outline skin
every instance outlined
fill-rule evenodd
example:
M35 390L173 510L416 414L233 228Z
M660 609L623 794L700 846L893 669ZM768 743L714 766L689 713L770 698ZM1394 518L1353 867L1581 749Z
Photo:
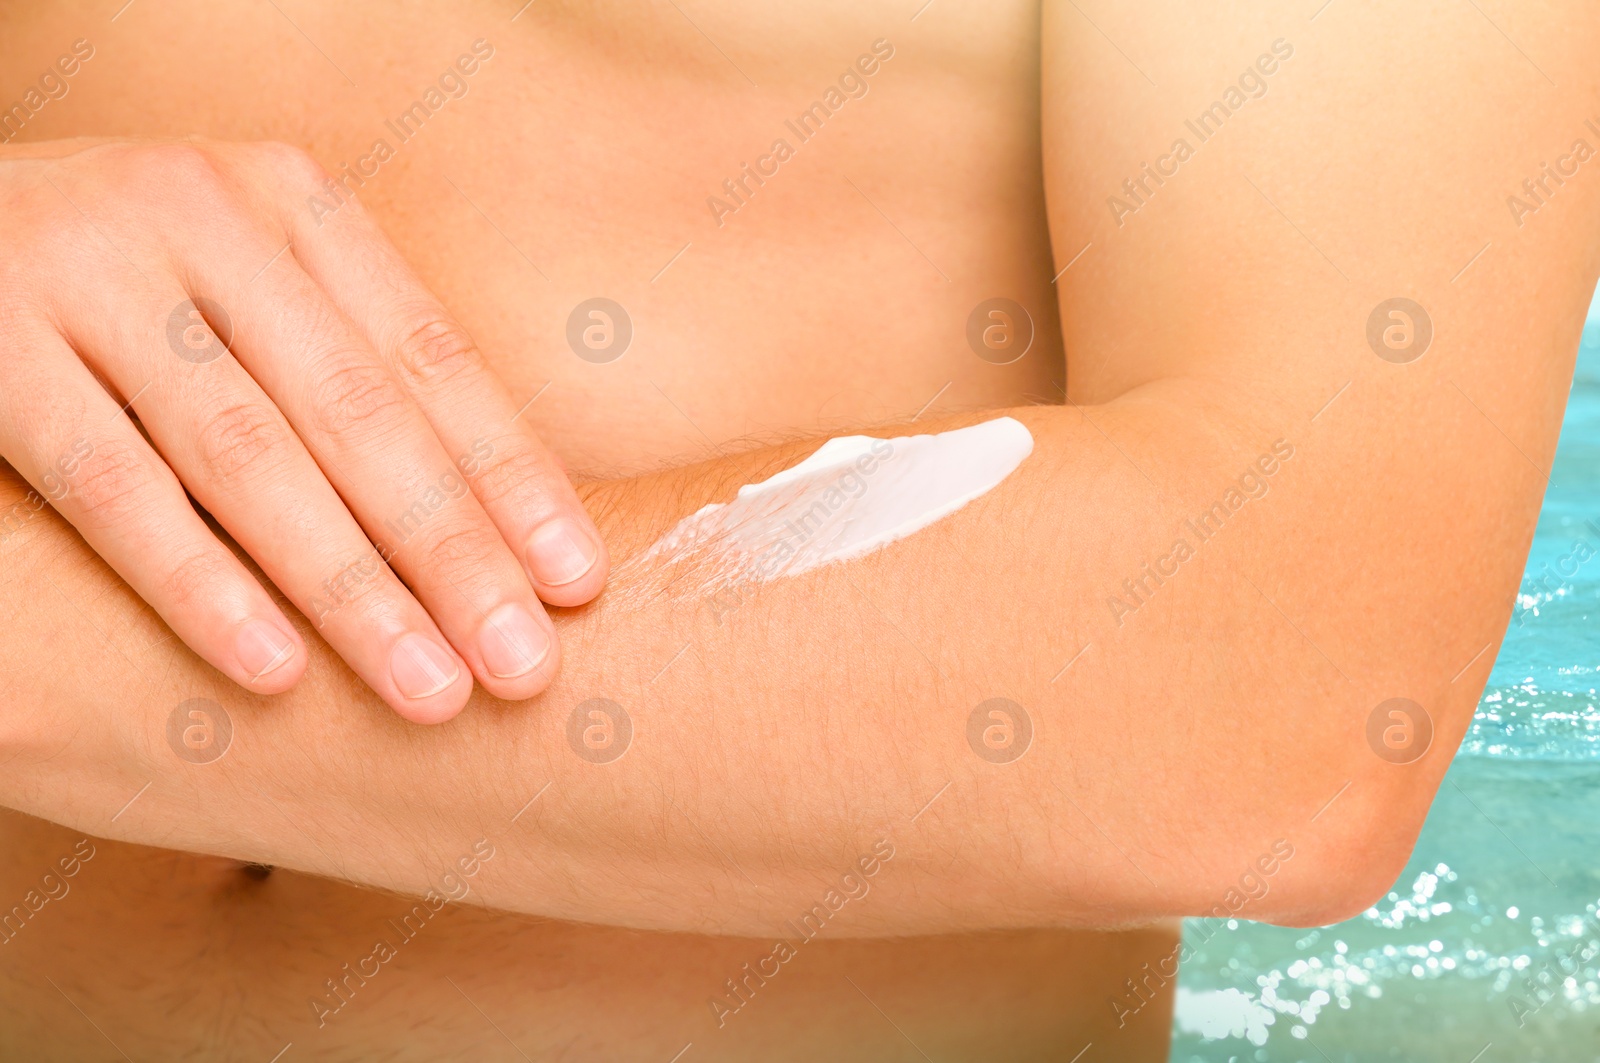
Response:
M372 689L410 721L439 722L460 710L476 679L498 697L518 699L538 693L559 667L559 653L539 599L571 607L594 597L607 567L597 534L555 460L517 413L517 405L459 325L426 289L368 216L354 206L333 226L308 217L293 189L318 179L321 171L305 154L283 145L82 140L10 150L0 175L0 199L25 222L6 231L0 297L7 309L6 407L0 411L0 451L196 652L248 690L271 694L291 688L305 670L304 644L263 589L206 528L182 492L206 507ZM326 574L359 564L364 574L352 603L327 591ZM85 38L55 69L80 73L95 51Z
M555 619L568 659L544 695L513 706L480 695L450 724L422 732L391 716L308 630L306 681L273 699L241 695L187 652L58 519L41 513L3 544L9 629L2 804L66 827L15 817L5 896L17 895L81 835L104 839L75 892L3 948L14 1041L34 1057L110 1051L84 1017L129 1051L257 1049L359 1059L385 1048L429 1059L467 1043L597 1060L693 1049L722 1058L916 1058L892 1027L938 1058L1068 1058L1089 1042L1106 1058L1161 1058L1168 1001L1120 1015L1111 1001L1176 943L1161 919L1226 910L1252 867L1271 880L1244 915L1302 925L1355 914L1392 883L1467 722L1504 627L1554 447L1584 305L1600 270L1600 192L1577 176L1517 225L1505 198L1600 112L1592 65L1596 16L1557 5L1507 30L1560 87L1554 91L1472 11L1330 9L1313 23L1244 3L1224 12L1099 23L1118 51L1071 6L915 21L869 95L718 230L703 197L880 29L855 9L756 27L732 11L696 20L762 58L755 92L672 10L625 22L534 7L502 48L540 78L500 88L529 124L511 143L492 135L506 110L443 117L361 194L401 250L470 329L516 396L557 381L536 407L540 433L586 481L582 497L622 566L680 516L799 459L816 444L759 441L895 420L937 431L1004 408L1034 432L1036 453L992 495L888 551L766 588L731 612L703 599L619 588ZM197 65L144 64L176 79L254 70L252 92L175 107L120 96L60 116L103 133L282 137L278 113L244 106L298 82L287 29L278 65L250 64L274 13L186 50ZM492 844L449 933L419 940L319 1028L306 1000L411 901L310 876L420 894L482 841ZM1280 35L1296 47L1266 89L1119 227L1104 199ZM883 839L895 852L817 944L719 1029L705 999ZM599 367L564 349L566 313L596 291L613 291L639 325L637 351ZM999 291L1035 309L1037 351L999 368L964 347L967 310ZM381 55L426 81L447 26L397 15L394 47L362 53L365 25L306 24L336 56ZM1377 357L1364 336L1373 306L1400 293L1424 303L1437 331L1428 354L1403 366ZM201 766L175 759L163 736L174 707L197 695L223 705L237 730L227 757ZM976 705L998 695L1024 706L1036 728L1026 756L1001 766L974 755L965 727ZM625 705L636 727L626 756L596 765L567 744L567 717L596 696ZM1366 727L1376 705L1399 695L1421 704L1435 732L1426 753L1403 765L1375 756ZM1250 469L1267 486L1172 572L1173 541ZM329 167L361 150L373 123L319 106L307 142ZM1051 292L1059 296L1070 405L1040 405L1060 371ZM153 13L144 48L182 48L183 18ZM471 173L478 207L440 197L441 173ZM1149 563L1169 576L1137 599L1121 587ZM108 946L147 965L121 981L103 963ZM1013 57L1041 53L1041 96ZM618 475L706 453L719 457L642 476ZM621 1017L559 1021L602 1000ZM239 872L240 859L279 866L263 883ZM1269 874L1260 862L1280 839L1294 848ZM1495 87L1517 77L1538 107ZM8 41L62 31L31 21Z

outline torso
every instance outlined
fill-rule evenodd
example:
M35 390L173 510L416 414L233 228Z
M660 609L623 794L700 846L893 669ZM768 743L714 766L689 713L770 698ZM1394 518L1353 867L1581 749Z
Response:
M517 396L540 395L527 414L579 479L625 474L759 443L944 411L1060 401L1063 372L1038 150L1038 9L1025 1L964 8L939 0L912 19L918 3L563 5L549 0L488 6L136 3L112 21L28 5L0 6L0 92L7 98L82 36L97 52L28 130L29 139L115 135L276 139L308 147L331 171L360 161L380 138L394 151L359 194L424 279L468 327ZM308 1000L370 948L375 929L407 907L398 898L276 871L260 882L223 861L100 842L72 888L0 952L0 1056L35 1059L118 1058L105 1038L135 1058L266 1059L292 1041L284 1059L669 1059L690 1042L683 1059L1063 1059L1164 1058L1170 1001L1161 996L1118 1030L1109 1001L1176 940L1171 926L1115 935L1054 931L894 942L822 941L719 1027L707 1002L760 951L752 941L640 934L452 908L319 1030ZM18 900L77 836L18 815L0 817L0 906ZM968 313L996 296L1027 307L1037 333L1027 354L1008 366L980 359L966 341ZM565 338L572 308L595 296L623 305L634 329L626 354L605 364L578 358ZM403 145L389 124L481 37L495 53ZM803 142L790 124L880 40L894 48L852 97ZM748 195L727 190L781 138L794 153Z

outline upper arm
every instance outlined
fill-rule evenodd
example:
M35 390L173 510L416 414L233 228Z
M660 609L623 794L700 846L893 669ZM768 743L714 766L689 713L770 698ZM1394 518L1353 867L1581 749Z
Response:
M1116 630L1123 659L1167 661L1148 677L1121 675L1097 687L1106 705L1153 706L1172 690L1193 727L1236 727L1282 766L1286 793L1313 774L1331 797L1343 778L1353 783L1340 801L1369 835L1372 853L1398 871L1473 710L1509 614L1556 445L1582 323L1600 263L1600 9L1578 0L1521 4L1436 0L1398 5L1365 0L1120 6L1088 0L1047 0L1043 14L1043 138L1048 208L1058 279L1069 392L1140 472L1141 506L1150 518L1115 564L1134 573L1184 536L1196 545L1204 575L1183 577L1199 591L1165 589ZM1297 452L1284 475L1262 478L1272 492L1203 546L1186 523L1247 471L1249 458L1277 438ZM1432 754L1399 766L1367 752L1366 720L1392 696L1422 704L1435 726ZM1299 703L1206 712L1206 690L1228 675L1234 699L1259 689ZM1172 652L1189 633L1224 661L1183 670ZM1159 404L1163 415L1129 422L1096 411ZM1337 827L1332 815L1284 826L1315 834ZM1398 318L1387 312L1398 298L1423 308Z
M1520 4L1434 0L1397 5L1368 0L1137 5L1048 0L1043 15L1043 135L1047 200L1058 269L1089 246L1057 283L1074 401L1097 402L1166 375L1269 381L1294 390L1289 400L1323 399L1348 378L1383 388L1444 370L1474 377L1542 363L1524 392L1518 385L1502 425L1519 443L1532 444L1549 411L1551 389L1563 390L1568 350L1600 265L1600 155L1581 165L1538 204L1522 185L1571 154L1579 140L1600 153L1600 10L1582 0ZM1437 332L1430 358L1405 373L1377 362L1365 340L1367 314L1390 297L1410 297L1427 308ZM1507 205L1513 194L1537 210Z

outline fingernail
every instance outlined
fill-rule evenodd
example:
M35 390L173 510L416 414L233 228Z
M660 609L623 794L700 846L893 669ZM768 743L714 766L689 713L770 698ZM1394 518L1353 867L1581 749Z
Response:
M538 580L549 586L558 586L570 583L582 577L592 568L598 556L598 551L590 538L571 521L566 519L554 519L538 527L529 538L527 549L530 567Z
M528 609L517 603L508 603L492 611L479 631L479 646L487 669L494 677L505 679L520 677L532 671L542 663L550 649L550 636Z
M459 675L459 669L452 655L432 640L413 632L401 638L391 653L391 671L395 684L404 696L413 700L426 698L439 693L455 682Z
M281 666L292 658L295 648L294 643L275 625L262 619L252 619L241 628L236 637L236 653L241 666L252 679L258 679Z

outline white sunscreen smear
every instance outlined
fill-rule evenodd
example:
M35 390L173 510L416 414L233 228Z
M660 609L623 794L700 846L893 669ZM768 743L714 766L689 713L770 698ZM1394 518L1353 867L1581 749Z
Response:
M1033 437L1022 423L1008 416L941 433L881 439L859 435L831 439L804 461L761 482L742 486L733 502L708 505L682 520L638 559L658 565L691 564L687 580L692 590L708 594L733 584L771 581L868 554L914 533L951 514L999 485L1033 450Z

